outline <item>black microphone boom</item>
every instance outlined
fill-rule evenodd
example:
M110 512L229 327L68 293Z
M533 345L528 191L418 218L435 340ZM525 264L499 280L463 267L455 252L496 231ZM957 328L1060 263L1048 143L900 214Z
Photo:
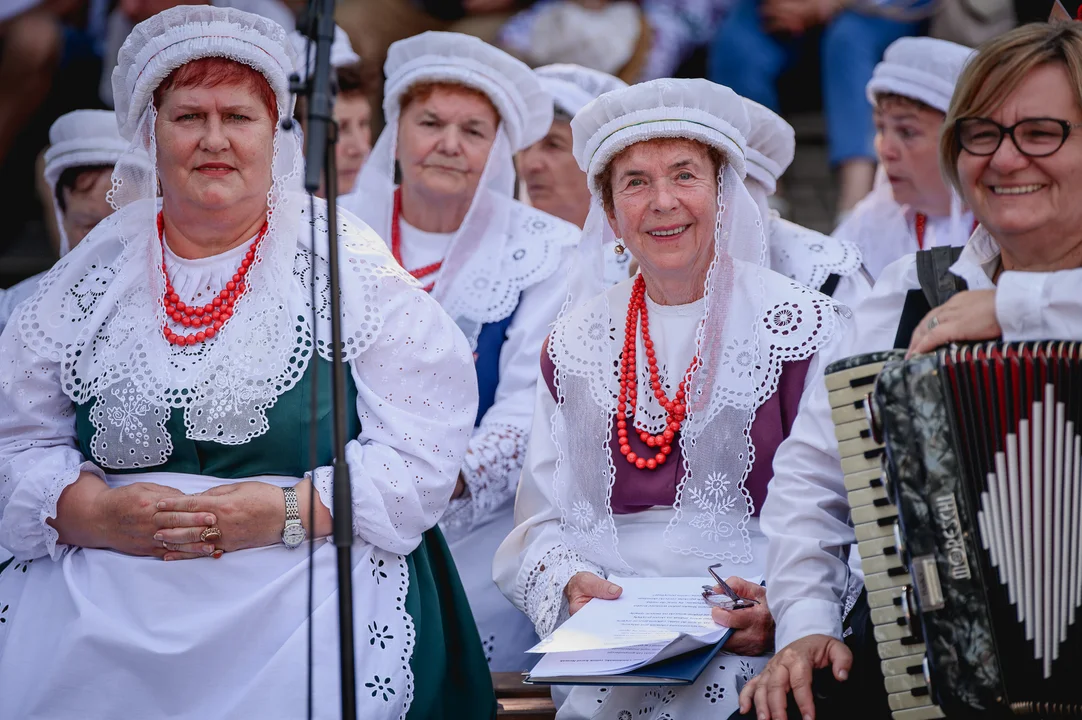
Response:
M310 0L300 30L310 38L306 57L299 59L303 68L311 59L310 47L315 47L314 62L305 81L294 75L291 90L307 99L305 131L305 188L310 194L318 191L322 176L327 206L328 260L332 362L333 444L333 539L337 552L342 720L356 720L356 701L351 552L353 539L351 487L345 455L347 426L345 388L345 366L341 351L342 339L336 206L338 189L335 162L336 126L333 115L333 85L330 57L335 28L334 20L335 0ZM316 276L315 229L313 216L313 283Z

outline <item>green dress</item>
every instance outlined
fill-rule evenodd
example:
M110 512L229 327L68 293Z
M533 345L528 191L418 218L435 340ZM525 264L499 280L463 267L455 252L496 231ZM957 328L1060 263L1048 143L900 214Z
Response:
M416 638L410 664L414 678L414 696L407 715L408 720L469 720L496 717L496 702L483 649L468 602L446 542L438 526L425 532L420 546L406 557L410 580L404 607L413 620ZM330 464L332 457L331 364L319 357L310 363L305 375L267 410L269 430L240 447L186 439L182 411L174 409L165 424L174 447L165 465L138 470L106 470L112 474L159 471L205 475L225 480L264 475L300 477L311 468ZM90 418L94 401L76 406L77 438L84 457L92 457L89 444L95 430ZM357 437L361 428L355 411L357 390L350 372L346 372L349 437ZM309 460L314 392L316 404L318 449L315 459ZM358 693L367 691L359 678Z

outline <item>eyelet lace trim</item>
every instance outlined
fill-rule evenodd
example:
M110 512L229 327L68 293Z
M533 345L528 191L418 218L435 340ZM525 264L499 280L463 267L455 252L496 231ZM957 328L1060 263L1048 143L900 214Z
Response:
M577 553L561 545L549 550L537 565L530 570L523 586L523 594L525 601L524 611L534 624L538 637L544 638L553 632L569 615L567 598L564 591L569 580L580 572L590 572L602 577L606 577L603 568L587 560Z

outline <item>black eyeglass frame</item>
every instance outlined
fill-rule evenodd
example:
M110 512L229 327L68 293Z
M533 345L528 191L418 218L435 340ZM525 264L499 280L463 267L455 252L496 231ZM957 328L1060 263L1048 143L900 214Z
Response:
M980 157L988 157L994 155L1001 146L1005 137L1009 136L1016 149L1022 155L1032 158L1042 158L1051 156L1064 146L1070 134L1072 129L1082 127L1082 123L1073 123L1058 118L1040 117L1025 118L1010 126L1004 126L989 118L975 116L956 119L954 127L955 136L961 149L972 155ZM1038 154L1029 153L1022 149L1015 135L1015 130L1020 126L1033 121L1043 121L1056 123L1062 130L1062 136L1059 145L1054 149L1046 153ZM988 152L975 152L965 146L962 137L963 125L968 121L979 121L987 123L997 128L999 132L999 138L994 148Z

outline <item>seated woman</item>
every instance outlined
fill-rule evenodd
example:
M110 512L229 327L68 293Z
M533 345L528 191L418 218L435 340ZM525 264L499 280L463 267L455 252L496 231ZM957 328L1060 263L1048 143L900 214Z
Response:
M62 257L76 245L103 219L114 212L107 199L113 167L128 148L128 142L120 136L113 111L78 110L63 115L54 122L50 129L50 147L46 150L44 172L45 180L52 193L59 239L58 255ZM44 273L25 280L6 290L0 290L0 331L2 331L18 304L33 294Z
M955 83L973 50L948 41L925 37L905 37L890 44L867 86L868 101L874 106L876 133L875 147L880 165L875 189L855 207L833 234L860 246L864 264L874 281L886 266L904 255L933 246L964 246L974 229L973 215L958 195L944 183L938 164L937 145Z
M333 110L334 119L337 124L337 135L335 161L338 194L347 194L353 190L361 169L372 148L372 110L368 97L375 84L374 72L353 50L348 37L342 28L336 25L330 55L330 61L337 87ZM309 78L314 70L315 49L306 36L295 30L289 36L298 59L298 72ZM307 119L307 97L300 96L293 115L300 123L304 132ZM326 191L322 185L315 195L325 199Z
M861 252L855 243L839 238L824 235L786 220L769 207L768 199L775 193L779 180L792 162L795 154L795 134L793 128L780 116L764 106L744 98L751 125L748 148L746 187L758 206L768 240L769 267L777 272L832 297L851 308L856 307L872 288L863 269Z
M744 186L749 121L742 100L728 89L703 80L658 80L602 95L573 119L576 157L587 174L595 202L579 252L566 313L557 321L542 357L542 376L529 451L516 504L516 526L495 557L494 576L502 591L532 619L543 637L592 598L614 598L620 589L605 579L610 574L708 577L706 567L719 562L736 592L764 601L765 593L754 579L764 571L765 539L759 530L758 509L766 493L775 448L788 433L802 394L809 360L845 327L841 310L829 299L761 266L766 242L755 203ZM738 629L725 646L735 657L711 665L693 686L678 689L574 687L560 709L558 718L728 717L740 686L760 668L773 645L773 624L765 601L753 609L715 612L715 620ZM606 290L596 271L602 250L600 223L608 223L641 263L641 273Z
M553 64L535 69L543 87L553 98L554 114L552 124L544 138L518 153L517 167L525 183L530 203L537 208L581 227L585 224L591 204L591 197L585 174L578 166L572 148L571 119L588 103L604 93L628 86L622 80L597 70L572 64ZM608 284L614 284L629 277L630 253L605 252L604 272Z
M902 313L909 293L920 288L915 257L910 255L890 265L855 316L856 330L833 356L820 358L810 372L820 377L802 403L795 428L775 457L775 476L761 517L769 540L768 595L777 623L778 653L765 671L742 692L741 707L784 718L785 695L792 685L801 713L814 712L809 684L795 685L790 678L810 677L811 667L833 666L834 674L882 693L877 660L853 663L853 652L841 641L844 612L851 601L846 560L855 541L822 369L831 360L897 347L923 353L951 341L1082 339L1082 204L1077 202L1082 186L1077 170L1082 160L1082 73L1082 23L1022 26L983 45L963 71L947 114L947 129L940 144L940 161L950 182L981 222L950 272L969 287L942 305L908 323ZM865 717L873 717L871 704L864 704Z
M271 21L235 10L180 5L137 26L121 50L114 80L118 124L134 150L150 151L151 167L118 162L115 212L49 272L0 340L0 541L19 561L0 575L0 695L6 716L24 718L121 717L304 717L309 699L316 717L337 717L339 705L336 551L331 542L331 356L337 352L348 364L346 394L351 437L345 451L353 502L353 585L359 718L493 717L495 704L480 644L447 548L435 526L454 487L477 405L468 344L446 314L394 261L377 235L348 214L339 215L344 346L331 346L327 306L310 303L328 294L326 208L292 189L301 162L298 130L282 130L277 120L292 111L287 78L295 65L286 32ZM313 654L313 694L306 692L307 647ZM193 672L211 677L193 692ZM308 254L314 227L317 257ZM298 550L307 534L315 544Z
M530 430L541 345L565 298L568 256L581 235L577 227L514 200L515 174L512 154L544 137L552 122L552 101L528 66L478 39L454 33L429 32L393 43L387 58L384 112L388 120L352 195L341 201L388 240L395 258L417 278L465 332L473 350L481 400L473 433L450 507L442 520L494 671L524 670L530 660L522 653L537 641L531 625L492 585L491 564L496 548L512 527L513 502Z

